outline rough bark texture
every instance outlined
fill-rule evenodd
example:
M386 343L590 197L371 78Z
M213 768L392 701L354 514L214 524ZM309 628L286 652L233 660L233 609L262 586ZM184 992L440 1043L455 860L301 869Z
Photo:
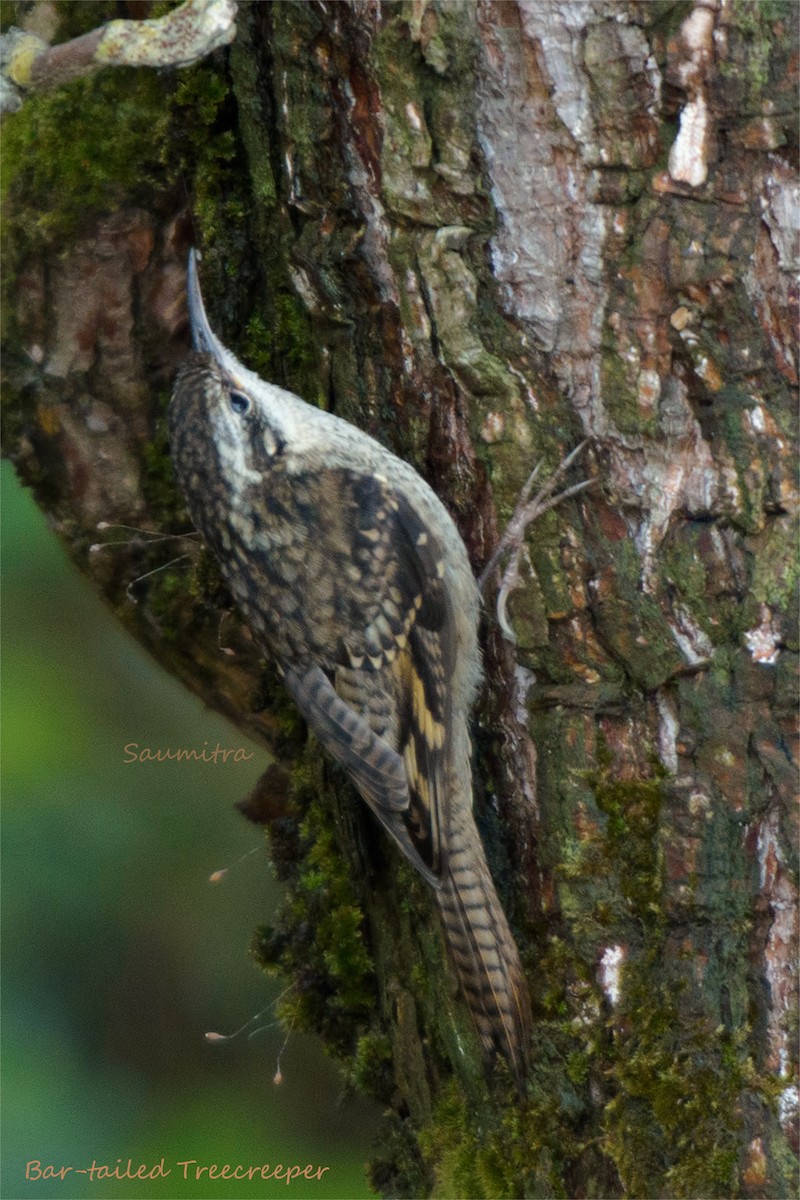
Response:
M391 1110L374 1186L390 1195L775 1197L793 1194L796 894L793 849L796 570L794 556L797 357L794 336L796 16L792 4L548 1L352 3L241 4L234 47L179 75L109 72L28 101L4 126L6 448L83 569L160 661L290 764L288 791L274 769L250 807L264 819L288 898L281 918L258 938L257 953L297 981L286 1012L325 1038L350 1076ZM177 531L187 528L172 478L162 420L172 374L186 347L183 262L190 241L204 245L204 288L221 336L253 369L366 428L420 468L451 507L479 570L535 459L553 465L584 435L593 439L583 467L599 484L546 518L528 535L523 585L510 600L517 647L500 638L488 604L484 646L487 681L475 727L479 824L530 974L536 1020L534 1072L521 1105L501 1075L488 1090L425 890L381 840L337 772L307 753L298 721L234 615L210 561L189 541L190 569L170 570L126 586L178 552L140 542L97 553L98 521ZM117 6L63 5L56 40L82 33Z

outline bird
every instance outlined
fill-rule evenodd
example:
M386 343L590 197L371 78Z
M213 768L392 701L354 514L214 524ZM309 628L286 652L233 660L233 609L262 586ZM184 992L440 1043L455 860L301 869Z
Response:
M438 905L448 951L488 1062L501 1053L521 1090L528 1070L531 1017L530 998L519 952L495 888L474 817L469 720L482 675L478 636L480 597L464 543L448 510L415 469L356 426L261 378L241 364L216 336L208 319L199 282L197 251L188 260L187 297L192 348L178 370L168 413L170 451L177 480L194 524L217 561L235 602L257 642L276 665L286 689L320 744L340 765L387 835L430 887Z

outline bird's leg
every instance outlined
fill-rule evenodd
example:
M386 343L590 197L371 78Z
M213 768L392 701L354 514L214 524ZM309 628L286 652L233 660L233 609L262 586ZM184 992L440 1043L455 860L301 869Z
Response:
M542 467L542 461L537 464L523 487L513 515L488 562L478 580L478 588L484 594L504 555L510 551L510 557L501 577L497 594L496 607L498 622L505 637L513 643L516 639L508 621L506 610L508 598L519 582L519 567L525 532L530 524L547 511L568 498L581 492L594 484L595 480L585 480L553 496L557 482L588 445L587 438L564 458L538 493L530 500L530 494Z

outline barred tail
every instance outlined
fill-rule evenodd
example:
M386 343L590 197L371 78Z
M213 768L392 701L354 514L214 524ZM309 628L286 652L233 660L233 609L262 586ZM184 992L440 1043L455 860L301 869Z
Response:
M461 828L466 837L451 836L449 851L449 870L437 893L450 954L487 1056L500 1051L505 1057L520 1089L524 1083L531 1020L529 992L523 974L518 951L489 873L479 836L469 813L467 820L473 831Z

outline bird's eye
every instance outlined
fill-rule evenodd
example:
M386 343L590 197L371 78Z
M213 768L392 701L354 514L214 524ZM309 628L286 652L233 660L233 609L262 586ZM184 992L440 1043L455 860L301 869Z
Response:
M242 392L237 390L231 390L229 396L231 407L237 414L244 415L249 411L250 405L250 400L248 396Z

